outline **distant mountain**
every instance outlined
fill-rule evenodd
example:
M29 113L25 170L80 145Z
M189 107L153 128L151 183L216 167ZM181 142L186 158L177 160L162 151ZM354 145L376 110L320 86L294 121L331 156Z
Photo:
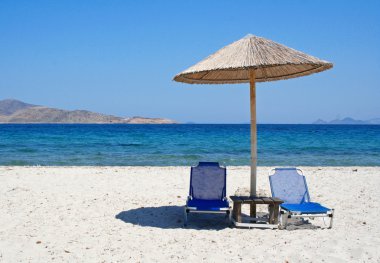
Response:
M341 119L336 119L328 122L321 119L316 120L318 121L313 122L313 124L324 124L343 125L372 125L380 125L380 118L377 118L365 121L361 120L356 120L352 118L348 117Z
M348 117L345 118L340 120L341 119L337 119L330 121L329 125L330 124L344 124L355 125L359 125L368 124L367 122L360 120L356 120L352 118Z
M175 124L176 122L172 120L168 119L160 118L150 118L135 116L135 117L123 119L125 123L134 124Z
M7 116L11 115L16 112L20 110L27 109L27 108L36 107L37 105L28 104L17 100L9 99L4 100L0 101L0 115L4 115Z
M321 119L316 120L318 121L313 122L313 124L327 124L327 122Z
M71 111L34 105L11 99L9 99L0 101L0 123L82 123L115 124L113 123L148 124L172 124L177 122L169 119L159 118L151 118L139 117L125 118L82 110L77 110Z

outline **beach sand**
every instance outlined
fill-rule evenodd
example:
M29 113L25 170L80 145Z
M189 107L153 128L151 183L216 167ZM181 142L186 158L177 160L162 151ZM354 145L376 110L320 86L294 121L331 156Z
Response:
M189 227L183 228L183 208L188 192L190 167L0 167L0 262L184 262L380 262L380 204L380 167L301 167L306 175L312 200L336 209L333 229L325 229L322 219L317 219L307 224L285 230L240 229L227 227L222 215L190 215ZM238 187L249 185L249 167L228 167L228 195L234 194ZM271 167L258 167L258 186L263 191L269 193L268 172Z

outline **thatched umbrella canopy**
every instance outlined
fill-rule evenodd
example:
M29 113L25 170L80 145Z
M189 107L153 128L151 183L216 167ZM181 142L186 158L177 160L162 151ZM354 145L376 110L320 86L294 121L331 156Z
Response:
M326 70L333 67L332 63L322 60L264 38L251 35L247 36L219 50L195 65L180 73L174 77L175 81L193 84L214 84L237 83L250 83L251 117L251 195L256 195L257 142L256 117L256 95L255 82L262 82L293 78L308 75Z

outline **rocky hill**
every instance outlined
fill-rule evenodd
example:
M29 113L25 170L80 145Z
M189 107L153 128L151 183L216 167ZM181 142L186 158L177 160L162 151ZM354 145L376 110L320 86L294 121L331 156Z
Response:
M22 102L17 100L8 99L0 101L0 123L72 123L70 124L79 123L88 124L92 123L103 124L127 123L132 124L172 124L177 122L169 119L159 118L151 118L139 117L125 118L109 115L82 110L77 110L71 111L35 105Z
M173 121L173 120L161 118L149 118L136 116L134 117L124 119L125 122L131 124L172 124L177 123Z
M29 108L37 106L35 105L29 104L16 100L8 99L6 100L1 100L0 103L0 116L3 115L8 116L20 110L26 109Z

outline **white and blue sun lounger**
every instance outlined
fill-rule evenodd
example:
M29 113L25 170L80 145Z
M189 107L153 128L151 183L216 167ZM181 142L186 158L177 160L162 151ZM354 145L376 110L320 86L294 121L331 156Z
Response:
M226 195L226 167L220 167L218 162L199 162L198 166L191 168L190 184L189 195L185 206L184 215L184 224L187 225L188 213L223 213L227 215L230 220L231 210Z
M311 202L309 193L305 177L300 169L292 168L276 168L271 171L272 175L269 176L271 191L273 196L281 199L285 202L280 205L281 210L280 212L281 216L280 221L281 228L286 228L288 218L298 217L301 218L307 217L311 218L318 217L330 217L330 223L329 228L331 228L333 223L334 210L321 205L320 203Z

